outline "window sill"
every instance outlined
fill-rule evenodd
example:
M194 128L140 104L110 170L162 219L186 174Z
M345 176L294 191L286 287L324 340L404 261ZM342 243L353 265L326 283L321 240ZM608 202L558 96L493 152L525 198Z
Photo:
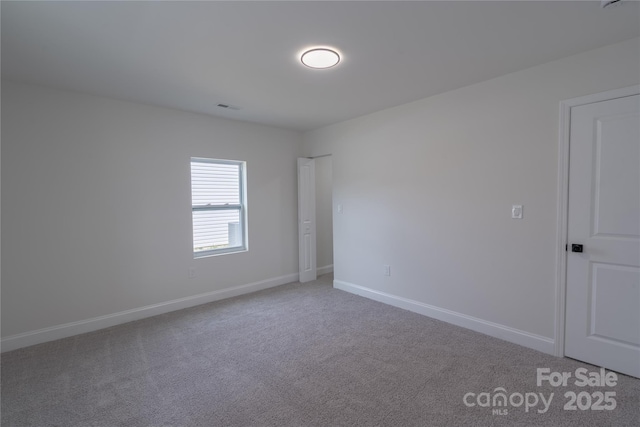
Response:
M211 251L204 251L197 253L193 253L193 258L196 259L211 257L240 253L244 252L248 252L248 248L240 247L236 248L231 248L223 250Z

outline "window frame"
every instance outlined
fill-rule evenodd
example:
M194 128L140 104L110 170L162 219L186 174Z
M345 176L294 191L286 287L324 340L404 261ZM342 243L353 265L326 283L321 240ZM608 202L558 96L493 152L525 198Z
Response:
M248 250L247 199L246 182L246 161L207 158L203 157L190 157L190 164L191 200L191 208L192 230L191 234L192 240L192 250L194 259L249 251ZM239 204L211 205L193 205L193 190L192 169L193 163L204 163L234 165L238 166L239 190ZM206 250L196 252L194 246L194 228L193 213L197 211L223 211L225 210L235 210L239 211L239 217L241 236L241 245L237 246Z

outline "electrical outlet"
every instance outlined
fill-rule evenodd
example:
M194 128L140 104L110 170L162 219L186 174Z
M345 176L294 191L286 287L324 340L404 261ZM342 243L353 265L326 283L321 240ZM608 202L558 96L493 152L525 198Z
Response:
M383 268L384 276L391 276L391 272L390 265L384 265Z
M190 269L188 269L188 278L191 279L192 279L196 277L196 270L192 268Z
M512 215L512 219L522 219L523 217L523 206L521 205L512 205L512 209L511 213Z

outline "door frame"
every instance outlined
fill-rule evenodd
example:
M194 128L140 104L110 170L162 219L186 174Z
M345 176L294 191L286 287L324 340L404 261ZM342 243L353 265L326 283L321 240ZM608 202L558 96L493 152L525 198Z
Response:
M300 228L300 215L301 208L300 197L300 175L299 173L300 161L304 159L311 160L315 160L320 158L331 157L333 160L333 154L331 153L313 156L306 156L298 157L297 163L298 195L298 262L299 266L298 271L299 276L301 275L302 269L300 258L301 249ZM314 253L314 269L317 278L319 268L317 264L317 216L314 220L314 225L316 237ZM333 161L332 163L332 172L331 176L332 186L331 190L332 196L332 204L331 209L333 218ZM313 198L315 207L316 199L315 177L314 179ZM333 267L336 262L332 262L330 272L334 272ZM332 241L334 241L333 230L333 225L332 228ZM315 161L314 163L314 170L315 168Z
M567 266L568 222L569 179L570 129L571 109L578 106L640 94L640 84L626 87L560 101L559 132L558 172L557 244L556 283L555 314L555 327L554 354L559 357L564 357L566 310Z

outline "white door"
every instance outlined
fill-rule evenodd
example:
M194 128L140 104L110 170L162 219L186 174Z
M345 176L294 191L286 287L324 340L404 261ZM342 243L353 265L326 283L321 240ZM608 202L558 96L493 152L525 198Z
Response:
M565 355L576 359L640 378L640 95L634 95L571 108L570 124L569 207L565 347Z
M315 193L315 160L306 158L298 158L298 215L299 255L299 281L304 283L309 281L316 280L317 276L316 255L316 224Z

